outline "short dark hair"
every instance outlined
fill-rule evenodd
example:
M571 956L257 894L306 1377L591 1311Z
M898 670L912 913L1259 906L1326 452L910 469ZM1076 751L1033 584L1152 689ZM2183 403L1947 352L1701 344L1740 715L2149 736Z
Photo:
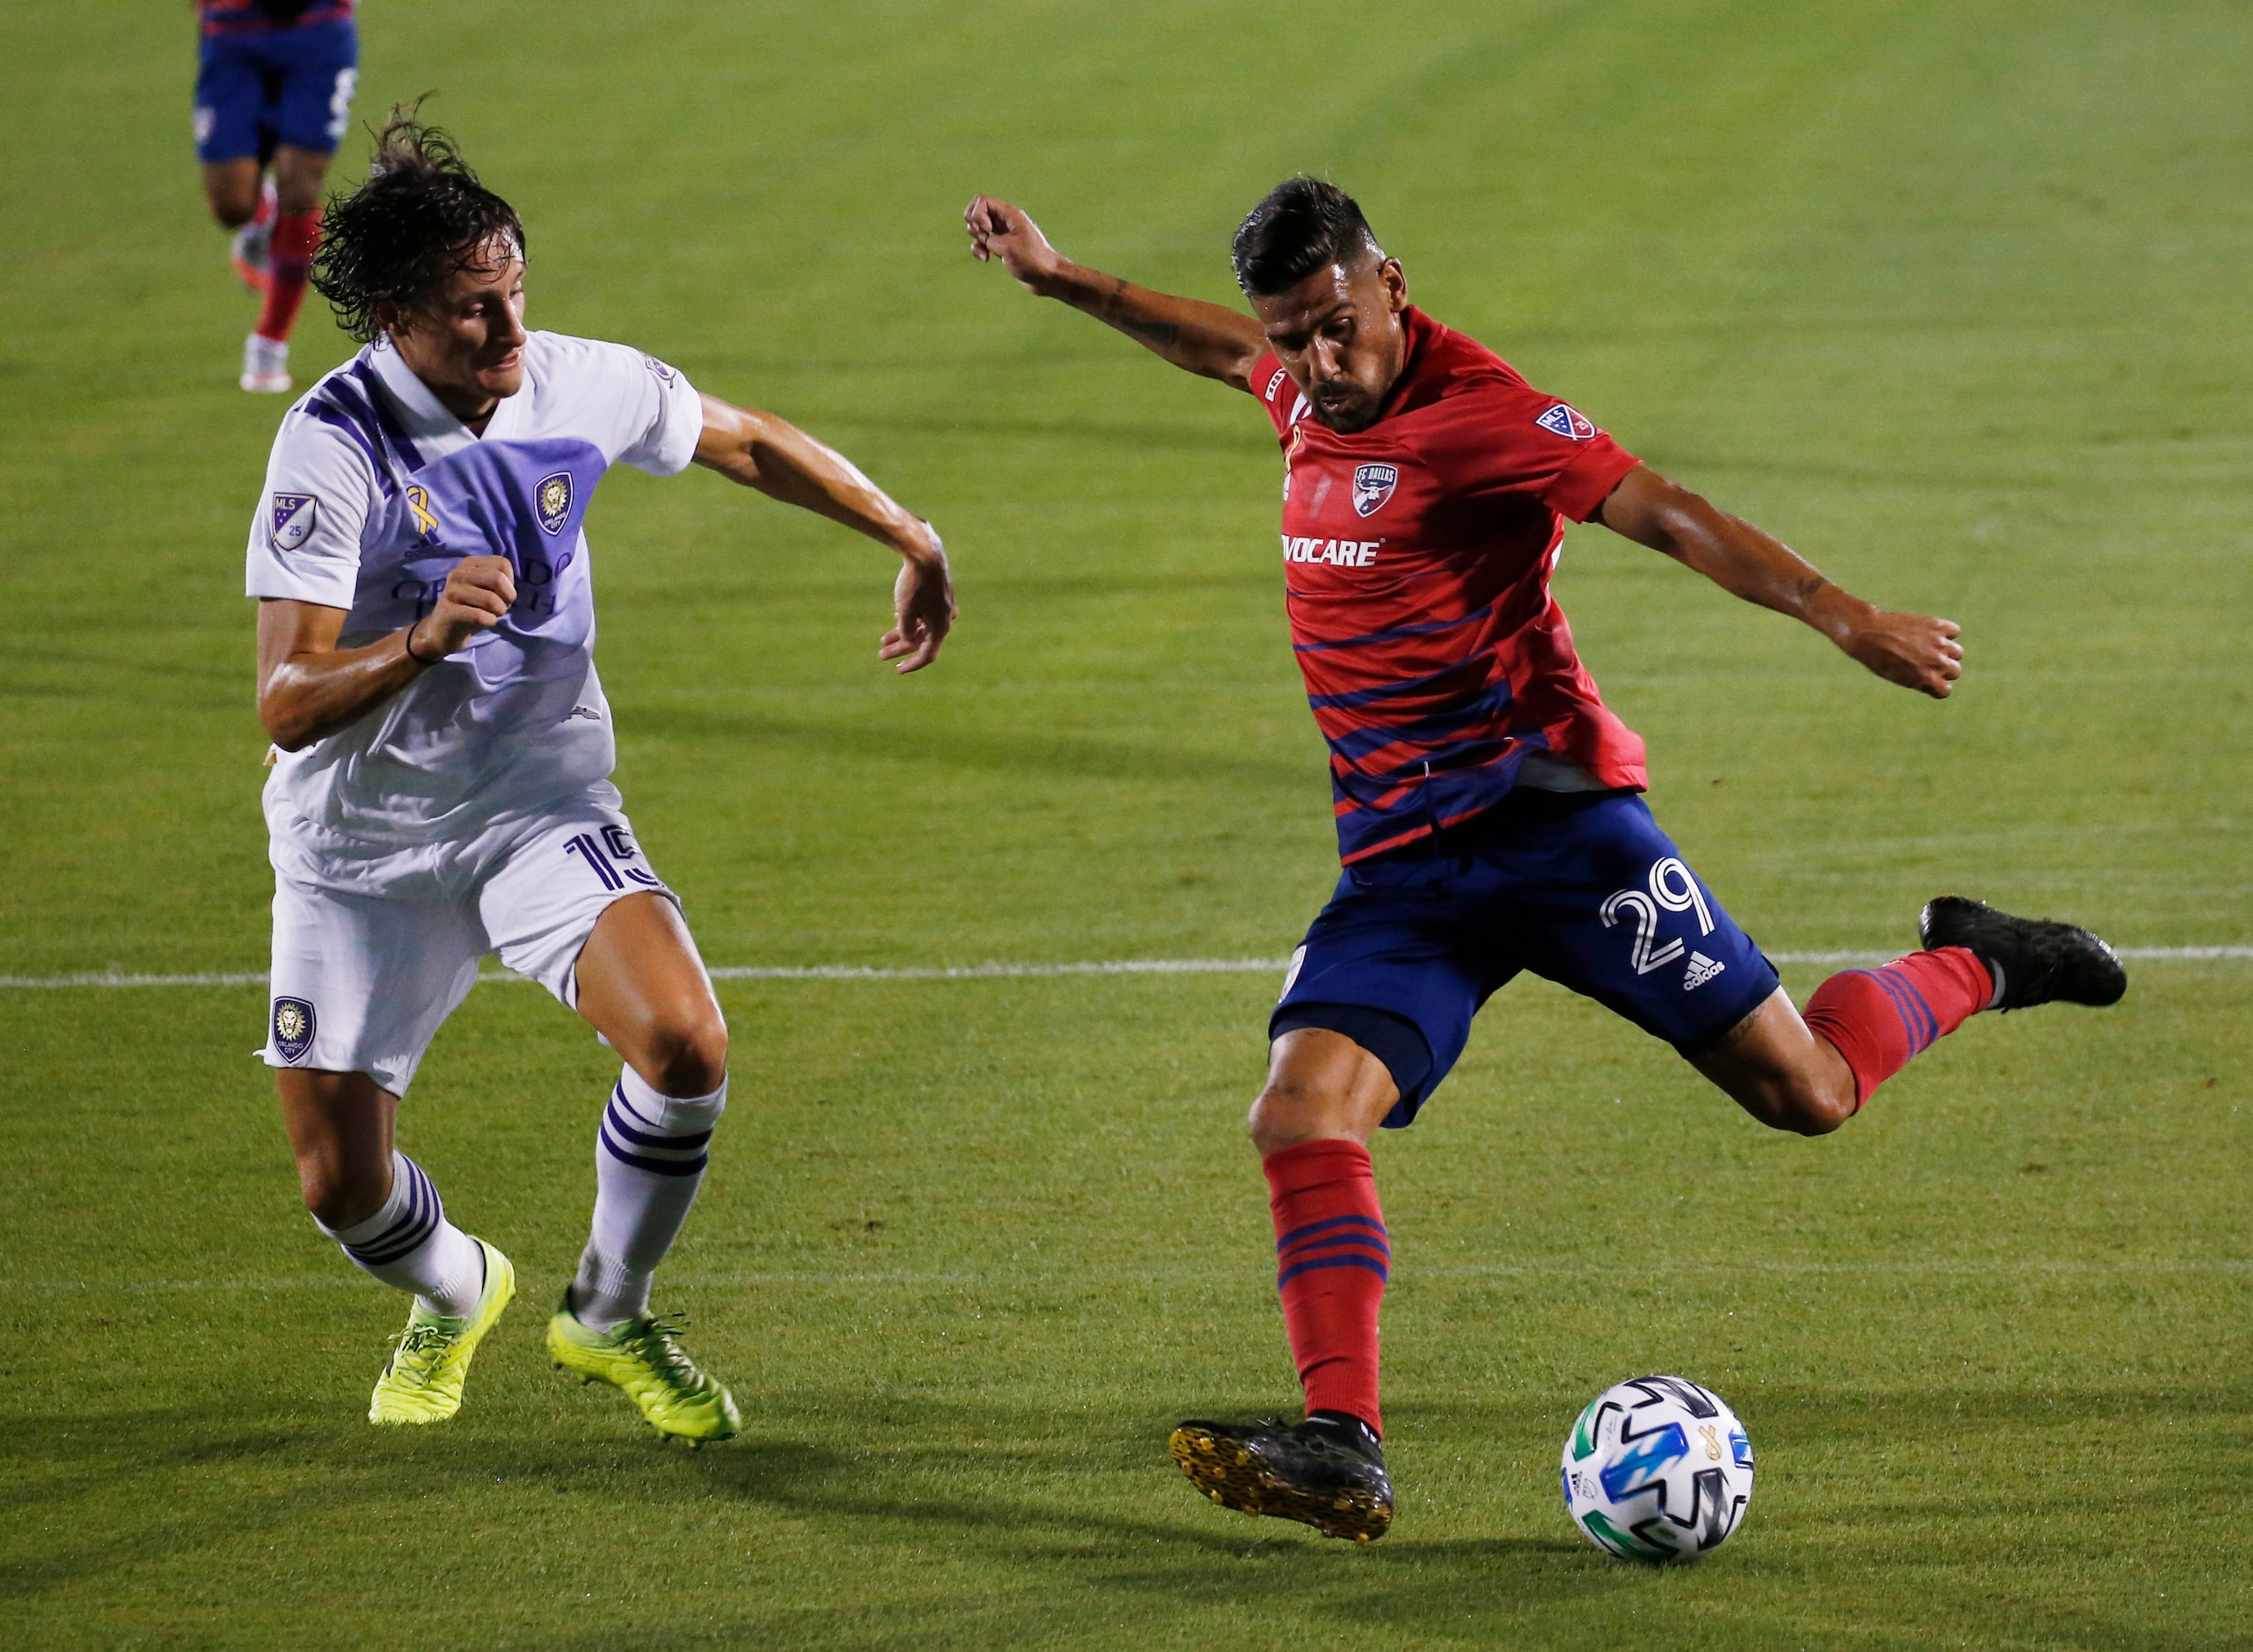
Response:
M1344 190L1328 181L1301 174L1281 183L1247 214L1235 232L1232 245L1233 266L1240 287L1248 297L1280 294L1328 265L1350 263L1364 252L1382 254L1361 208Z
M375 311L379 303L410 311L433 296L453 274L472 265L494 240L510 241L521 254L525 240L522 221L506 201L481 184L448 134L419 121L418 106L395 106L376 138L368 180L348 196L331 196L324 212L322 245L311 279L346 332L367 343L377 336Z

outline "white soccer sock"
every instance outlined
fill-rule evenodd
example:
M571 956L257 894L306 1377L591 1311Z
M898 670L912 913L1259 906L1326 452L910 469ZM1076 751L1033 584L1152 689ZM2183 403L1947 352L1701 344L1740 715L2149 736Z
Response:
M376 1214L348 1228L334 1229L314 1218L323 1232L339 1244L352 1261L380 1282L416 1293L425 1311L451 1317L465 1316L474 1309L484 1288L484 1256L476 1242L446 1219L442 1202L429 1178L415 1162L394 1150L391 1195Z
M727 1102L727 1082L709 1095L690 1098L664 1097L628 1068L625 1069L606 1107L596 1148L597 1188L591 1232L571 1290L572 1312L582 1323L606 1333L647 1312L652 1276L677 1237L699 1188L710 1138Z

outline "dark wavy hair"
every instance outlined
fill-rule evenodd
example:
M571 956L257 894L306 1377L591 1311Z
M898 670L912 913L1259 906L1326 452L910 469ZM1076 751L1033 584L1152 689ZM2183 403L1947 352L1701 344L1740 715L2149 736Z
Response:
M1232 239L1232 261L1239 286L1248 297L1269 296L1284 292L1309 275L1334 263L1351 263L1363 254L1382 252L1358 204L1342 189L1331 182L1302 174L1279 184L1246 216Z
M368 180L351 194L331 196L324 212L322 244L311 281L333 307L343 329L365 343L377 337L375 311L382 303L411 311L430 299L455 273L473 264L495 240L509 241L521 252L526 241L521 219L506 201L482 185L447 133L420 121L418 104L395 106L376 136Z

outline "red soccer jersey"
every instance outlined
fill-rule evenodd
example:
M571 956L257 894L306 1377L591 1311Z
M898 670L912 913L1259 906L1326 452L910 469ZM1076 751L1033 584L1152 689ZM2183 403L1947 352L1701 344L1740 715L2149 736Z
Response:
M1275 355L1262 356L1252 381L1278 432L1287 459L1282 536L1292 640L1316 720L1328 743L1341 859L1348 864L1418 839L1488 809L1510 791L1527 755L1542 750L1576 765L1602 786L1642 789L1647 783L1642 742L1603 705L1548 587L1567 519L1585 520L1638 461L1566 403L1539 392L1485 347L1408 308L1405 367L1375 425L1346 435L1320 425Z
M201 31L206 37L274 33L353 19L357 0L196 0Z

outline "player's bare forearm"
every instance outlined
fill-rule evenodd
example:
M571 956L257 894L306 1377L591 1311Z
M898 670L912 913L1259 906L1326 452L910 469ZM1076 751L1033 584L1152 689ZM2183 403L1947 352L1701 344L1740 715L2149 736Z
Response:
M1028 291L1066 303L1124 333L1178 368L1248 390L1253 369L1268 347L1259 324L1253 318L1225 306L1155 291L1075 262L1057 252L1030 218L1007 202L980 194L964 212L976 259L999 261Z
M815 512L888 545L911 559L943 560L943 552L930 525L896 503L843 455L772 414L744 409L706 395L704 428L694 461L780 501Z
M1642 465L1625 477L1592 517L1628 537L1675 559L1740 598L1794 618L1823 633L1851 657L1884 679L1939 698L1948 698L1963 669L1959 626L1949 620L1880 609L1833 584L1789 547L1756 525L1718 509L1699 495Z
M282 599L261 601L259 616L259 715L273 743L286 751L296 751L350 724L413 682L423 668L407 656L404 629L357 649L333 647L347 610Z
M900 506L841 454L772 414L737 407L708 395L703 398L705 420L694 461L779 501L814 512L890 547L903 559L896 588L895 626L882 639L879 654L903 673L919 669L934 659L957 614L943 542L930 523Z
M467 557L452 570L428 614L372 643L347 649L337 647L347 610L279 597L260 602L258 621L258 713L272 742L285 751L297 751L352 724L413 682L424 670L504 619L516 596L512 568L502 557Z

